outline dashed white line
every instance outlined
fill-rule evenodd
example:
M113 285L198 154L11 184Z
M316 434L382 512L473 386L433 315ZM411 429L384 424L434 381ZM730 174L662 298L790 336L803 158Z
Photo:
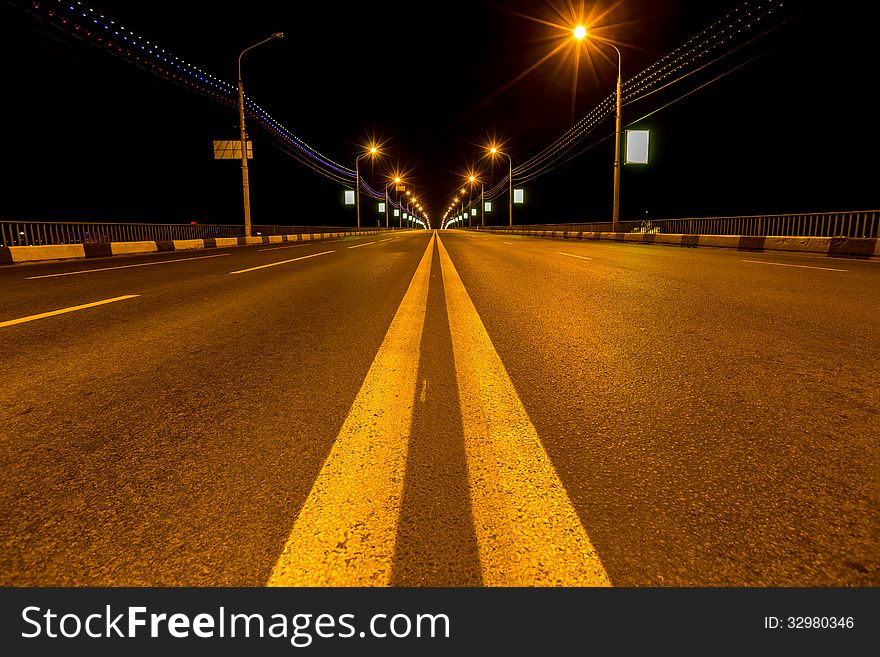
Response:
M557 252L558 254L570 257L587 260L592 260L593 258L562 252Z
M504 241L501 243L509 245L513 245L515 244L508 242Z
M245 273L271 267L289 263L319 256L335 252L336 251L327 251L325 252L317 253L277 262L240 270L229 272L231 274L236 274Z
M138 297L139 295L126 295L103 300L47 312L16 319L0 322L0 328L6 327L36 320L85 309L120 301Z
M26 280L30 280L73 275L113 270L127 268L140 267L181 262L195 260L221 257L231 255L228 253L217 254L202 256L150 262L91 269L35 276L26 277Z
M810 269L828 271L846 272L850 270L843 269L829 268L792 264L763 261L741 260L743 262L759 264L779 266Z
M262 249L258 249L258 252L270 251L286 249L297 248L302 247L307 245L304 244L295 244L297 245L287 246L277 247Z
M377 242L367 242L369 243L360 244L347 247L349 249L359 248L365 246L376 243Z
M390 241L396 238L385 238L387 239L379 240L379 242L381 242Z

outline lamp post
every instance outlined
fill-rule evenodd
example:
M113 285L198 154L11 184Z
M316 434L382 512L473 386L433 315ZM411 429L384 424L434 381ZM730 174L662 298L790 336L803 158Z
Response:
M284 36L282 32L277 32L265 39L244 49L238 56L238 92L240 127L242 184L244 212L244 230L246 238L251 236L251 221L249 187L249 176L247 158L247 140L245 120L243 85L241 70L241 60L245 53L267 42Z
M480 180L481 192L480 197L481 219L481 227L485 227L485 210L484 189L484 185L482 180ZM477 181L475 176L472 175L469 177L469 181L473 186Z
M600 40L600 42L610 46L614 49L618 57L618 71L616 88L615 145L614 170L613 183L614 187L613 192L612 227L612 232L618 232L619 228L620 190L621 164L620 160L622 123L621 116L622 65L622 58L619 49L608 41ZM588 30L583 26L577 26L574 30L574 37L579 41L588 37Z
M497 154L508 158L509 164L509 227L513 225L512 217L513 207L512 169L512 160L510 156L500 151L496 146L491 146L489 151L493 156Z
M360 194L359 171L359 162L363 157L370 156L375 156L378 152L378 148L375 146L371 146L367 152L362 154L356 158L355 163L356 180L355 201L356 208L357 228L361 228L360 213L360 205L359 198Z
M386 224L386 228L389 228L389 198L388 189L391 184L399 185L402 180L399 176L393 179L393 180L388 182L385 187L385 206Z

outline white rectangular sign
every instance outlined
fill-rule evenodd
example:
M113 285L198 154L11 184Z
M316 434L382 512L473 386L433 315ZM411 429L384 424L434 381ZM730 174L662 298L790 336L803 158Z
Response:
M355 194L354 190L344 190L344 205L355 205Z
M524 189L513 189L514 195L513 202L516 204L524 204Z
M626 153L625 162L628 164L648 164L649 130L626 130Z

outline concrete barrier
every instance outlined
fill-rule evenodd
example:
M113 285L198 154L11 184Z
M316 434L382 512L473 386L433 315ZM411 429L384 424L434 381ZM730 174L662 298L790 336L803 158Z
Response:
M189 240L173 240L172 242L174 247L173 250L184 250L199 249L204 248L204 241L201 239L193 239Z
M236 246L327 239L332 237L364 235L391 232L384 229L374 229L339 233L301 233L297 234L230 238L209 238L201 239L95 243L79 244L0 247L0 264L4 264L99 257L122 255L129 255Z
M137 242L114 242L110 243L110 250L112 255L116 255L157 252L158 249L155 241L139 241Z
M819 254L833 256L845 256L869 258L880 258L880 239L871 238L814 237L718 235L665 234L657 233L620 233L600 232L548 231L489 228L488 232L502 235L509 234L520 234L538 237L570 239L574 237L584 240L605 240L625 243L658 244L688 247L702 247L736 249L742 251L778 251Z
M11 262L28 262L44 260L52 260L76 258L81 258L85 257L85 251L82 244L71 244L69 245L20 246L16 247L5 247L8 251L11 258Z

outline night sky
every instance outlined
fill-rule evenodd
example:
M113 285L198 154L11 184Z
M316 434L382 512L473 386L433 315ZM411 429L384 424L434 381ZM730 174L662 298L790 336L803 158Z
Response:
M505 172L482 156L481 144L496 138L518 165L552 142L614 91L616 65L593 52L594 70L581 61L573 96L574 50L568 47L512 84L568 35L539 21L560 22L582 6L576 2L328 2L311 4L258 0L240 3L97 0L83 3L202 70L234 84L238 52L276 31L286 35L245 55L243 73L246 94L304 142L349 169L369 139L381 141L383 157L372 164L362 159L361 172L374 189L383 189L389 172L403 169L436 225L467 168L474 165L491 184ZM652 163L623 171L621 219L873 209L878 208L876 100L877 50L871 2L793 1L763 22L772 31L682 83L624 108L624 126L724 73L723 77L630 127L651 129ZM238 139L238 110L153 74L23 10L29 2L0 2L0 38L4 75L2 111L7 159L0 196L0 219L242 223L240 164L212 159L212 139ZM250 171L254 224L354 225L354 209L342 207L342 187L290 157L266 131L249 121L255 152ZM739 1L623 0L616 3L584 3L583 13L604 14L595 26L620 44L626 81L743 3ZM608 118L568 153L577 156L525 184L527 204L516 208L515 223L608 220L612 207L613 118ZM491 223L506 223L506 197L498 197ZM375 203L364 198L363 223L378 220Z

